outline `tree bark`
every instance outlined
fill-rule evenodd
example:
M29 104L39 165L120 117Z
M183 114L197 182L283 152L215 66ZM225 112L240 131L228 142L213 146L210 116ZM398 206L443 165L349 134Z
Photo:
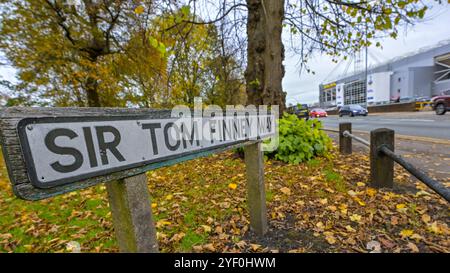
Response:
M101 107L101 104L98 92L98 84L97 80L93 77L89 77L86 79L86 83L85 87L87 96L88 104L89 107Z
M282 81L284 74L284 67L282 63L284 59L284 49L282 41L282 23L284 16L284 0L247 0L248 11L247 28L248 43L247 52L247 68L245 73L247 97L248 97L247 104L262 105L279 105L281 114L285 109L285 94L282 89Z

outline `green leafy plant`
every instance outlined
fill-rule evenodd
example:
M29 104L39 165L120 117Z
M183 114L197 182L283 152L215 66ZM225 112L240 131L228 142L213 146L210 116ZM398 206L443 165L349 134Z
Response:
M332 148L332 142L326 133L321 130L322 126L321 122L316 119L311 119L307 121L303 119L299 119L296 115L285 113L282 119L279 120L279 146L277 150L268 155L284 162L292 163L296 164L310 160L317 156L331 157L330 152Z

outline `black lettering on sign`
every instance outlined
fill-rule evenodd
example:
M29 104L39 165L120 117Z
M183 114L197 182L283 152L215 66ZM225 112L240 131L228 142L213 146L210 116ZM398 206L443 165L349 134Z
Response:
M193 146L194 139L196 141L196 145L199 146L200 146L199 134L198 129L197 121L193 121L192 124L191 133L189 136L189 130L186 128L185 123L182 123L181 125L181 129L183 144L183 148L186 149L187 147L187 140L189 140L190 146Z
M97 167L98 165L97 159L94 146L92 137L91 128L89 127L83 127L84 136L88 153L90 165L90 167Z
M172 122L168 122L164 127L164 134L165 144L167 148L171 151L174 151L178 149L181 143L180 138L180 131L177 125L176 125ZM169 141L169 132L170 128L173 128L175 131L177 135L175 138L177 140L175 145L171 145Z
M115 128L111 126L97 126L95 127L100 151L102 164L105 165L109 164L109 163L106 151L109 150L115 156L117 160L122 161L120 162L125 161L125 160L121 153L117 150L117 146L118 146L121 140L120 132ZM105 142L105 140L104 133L108 133L106 132L113 134L114 138L111 142Z
M47 148L52 152L59 155L69 155L73 156L75 160L72 164L64 165L57 161L50 164L51 167L56 171L62 173L67 173L72 172L80 168L83 163L83 157L80 151L74 148L68 147L61 147L56 145L55 141L57 137L61 137L63 136L68 137L72 139L79 136L75 132L69 129L58 128L49 132L46 136L44 141Z
M156 138L155 129L157 129L161 128L161 124L159 123L145 123L147 124L142 124L142 129L149 129L150 131L152 145L153 153L154 155L158 155L158 150Z

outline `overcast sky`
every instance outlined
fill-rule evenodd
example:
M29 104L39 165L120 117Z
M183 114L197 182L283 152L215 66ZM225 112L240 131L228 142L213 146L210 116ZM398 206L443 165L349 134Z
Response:
M377 64L376 57L379 62L386 61L395 57L408 53L413 52L423 47L435 45L441 41L450 39L450 5L446 4L440 5L434 3L434 7L429 10L424 22L420 22L405 31L400 31L398 38L395 40L391 38L382 40L383 50L369 47L369 65ZM283 88L287 93L287 103L310 103L317 102L319 98L319 84L326 80L331 80L339 75L345 70L345 63L338 66L327 56L316 55L309 63L310 68L315 71L315 75L304 72L299 76L298 61L298 57L288 52L287 51L285 63L286 74L283 83ZM353 63L350 67L349 72L353 72ZM328 77L334 68L337 70ZM372 54L376 58L372 58Z

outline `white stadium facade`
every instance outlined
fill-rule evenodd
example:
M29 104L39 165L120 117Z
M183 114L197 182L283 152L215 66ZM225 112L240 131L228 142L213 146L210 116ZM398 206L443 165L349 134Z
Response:
M368 68L367 73L363 71L320 85L319 103L321 107L327 108L332 107L338 107L351 104L359 104L365 106L388 104L395 102L405 102L430 98L436 95L450 94L450 40L444 41L433 47L425 48L411 54L396 58L385 63L372 67Z

